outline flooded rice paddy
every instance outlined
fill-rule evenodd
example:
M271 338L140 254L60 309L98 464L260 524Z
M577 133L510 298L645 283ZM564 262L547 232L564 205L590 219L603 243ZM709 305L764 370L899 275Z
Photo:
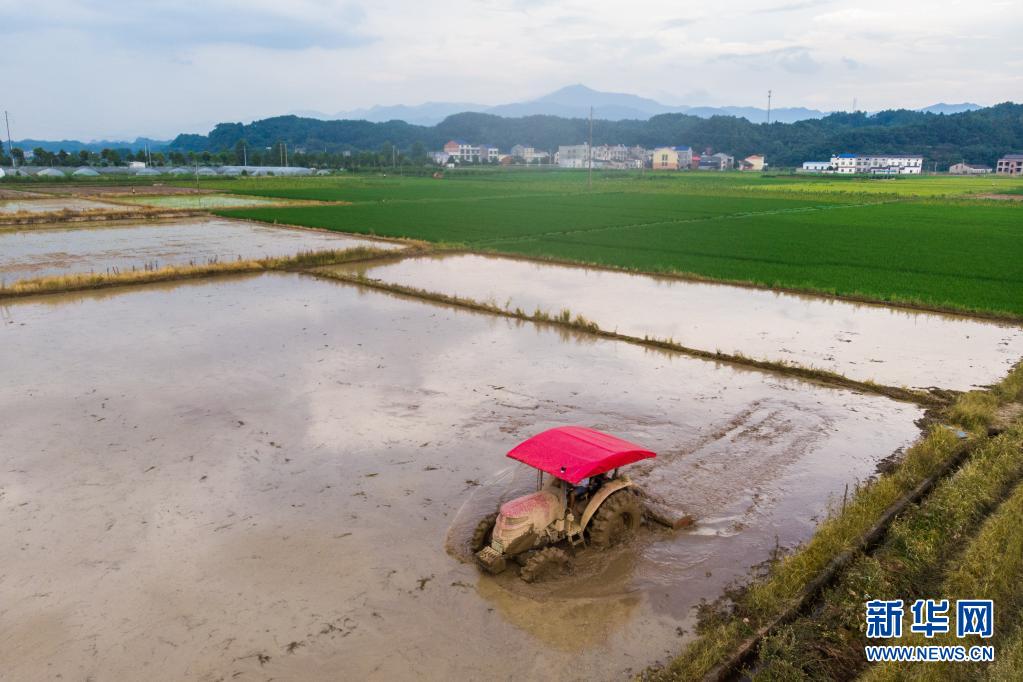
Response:
M692 631L694 607L782 547L803 541L848 483L868 478L879 461L915 438L919 407L542 326L422 302L298 274L270 274L27 299L0 307L0 416L0 502L6 522L0 526L0 668L13 679L364 679L451 678L612 679L667 658ZM535 592L485 576L460 559L468 528L498 501L520 490L532 474L503 456L511 446L540 430L567 423L600 428L649 446L661 456L632 470L643 487L698 518L691 531L646 530L632 545L603 556L581 556L581 573Z
M601 328L639 337L670 338L685 346L830 370L855 379L916 388L936 387L961 390L998 381L1023 354L1023 328L1017 325L739 287L477 255L421 256L393 262L341 266L344 270L360 272L371 278L445 294L462 296L532 313L536 309L554 313L566 308L597 323Z
M275 205L283 203L306 203L304 202L292 202L287 200L252 196L217 194L164 194L145 196L124 196L118 197L118 201L152 207L163 208L201 210Z
M0 219L6 214L25 213L55 213L63 211L118 210L123 208L115 204L73 197L61 197L57 198L35 198L0 200Z
M104 272L114 267L121 270L157 266L292 255L299 252L371 246L375 248L400 248L399 244L356 237L331 232L277 227L255 223L217 218L184 218L164 221L105 223L89 226L78 224L72 228L34 226L19 230L0 232L0 279L8 284L21 279L71 273Z

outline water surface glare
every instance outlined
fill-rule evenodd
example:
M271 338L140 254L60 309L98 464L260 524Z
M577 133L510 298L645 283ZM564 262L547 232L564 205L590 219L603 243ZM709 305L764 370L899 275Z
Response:
M858 380L872 380L885 385L963 390L996 382L1023 356L1023 329L1018 325L739 287L495 257L464 255L414 257L394 262L341 266L382 281L491 302L530 313L537 309L555 313L566 308L597 323L601 328L639 337L668 338L693 349L716 351L834 371Z
M830 501L838 504L846 485L870 476L878 461L917 436L915 406L560 330L423 302L297 274L274 273L23 299L0 308L0 472L0 554L5 558L0 577L0 669L11 679L383 679L620 679L678 651L678 627L692 634L694 607L782 546L806 540ZM483 577L456 557L476 520L534 476L503 456L514 444L540 430L563 424L591 425L646 444L660 456L630 470L645 489L699 518L692 532L647 531L615 552L580 555L578 575L529 591L513 576Z
M127 270L155 263L159 266L193 263L205 264L211 260L221 261L294 255L299 252L351 248L362 246L386 249L400 248L399 244L355 237L331 232L275 227L257 223L217 218L186 218L164 221L103 223L85 227L81 224L68 228L43 228L36 226L15 231L0 231L0 278L8 283L23 279L71 273L104 272L112 267Z

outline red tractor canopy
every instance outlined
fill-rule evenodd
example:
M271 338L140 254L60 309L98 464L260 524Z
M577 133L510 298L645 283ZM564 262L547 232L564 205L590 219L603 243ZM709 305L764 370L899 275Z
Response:
M575 484L586 478L607 472L644 459L656 457L655 453L636 444L593 429L576 426L551 428L528 439L509 451L507 456L522 462L567 482Z

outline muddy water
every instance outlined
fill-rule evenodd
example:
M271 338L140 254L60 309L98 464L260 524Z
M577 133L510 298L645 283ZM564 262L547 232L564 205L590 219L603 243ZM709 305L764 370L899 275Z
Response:
M354 268L372 278L491 302L531 312L537 308L555 313L565 307L598 323L603 328L641 337L669 338L695 349L724 352L830 370L857 379L897 386L932 387L961 390L998 381L1023 355L1023 328L1014 325L759 290L474 255L418 257L383 265L361 265Z
M122 208L114 204L77 198L63 198L21 199L0 201L0 217L4 214L24 212L35 213L44 213L57 212L65 210L75 211L96 210L104 209L109 210L115 210Z
M0 278L8 282L49 275L80 272L102 272L115 267L125 270L155 264L159 266L190 263L204 264L212 260L230 260L290 255L303 251L353 248L361 245L385 249L400 248L398 244L360 238L329 232L272 227L267 225L217 218L188 218L172 221L107 223L92 227L77 226L65 229L43 229L37 226L22 230L0 232Z
M275 274L22 300L0 308L0 507L6 521L0 525L0 668L13 679L346 679L613 679L668 657L693 630L692 608L782 546L806 539L827 503L840 498L846 483L870 476L878 460L915 438L916 407L552 329L420 302L306 276ZM657 449L660 459L633 470L640 483L701 519L691 533L644 532L632 546L597 558L582 556L581 574L532 594L484 576L446 550L476 518L533 477L502 455L518 441L548 427L572 423L605 429Z

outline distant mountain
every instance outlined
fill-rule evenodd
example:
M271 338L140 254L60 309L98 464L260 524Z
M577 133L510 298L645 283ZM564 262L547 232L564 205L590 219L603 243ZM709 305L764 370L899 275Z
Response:
M100 152L104 149L128 149L135 151L146 148L147 142L151 151L161 151L170 146L171 141L140 137L132 141L118 141L104 140L85 142L74 140L62 140L58 141L29 139L17 140L12 142L13 146L26 150L33 150L39 147L50 152L56 153L62 150L73 153L84 150L92 152Z
M565 87L542 97L527 102L490 107L486 113L507 117L517 117L535 115L551 115L569 118L588 118L591 105L594 110L594 118L608 121L631 120L648 120L653 116L669 113L682 113L703 118L721 115L741 117L755 123L764 122L767 118L766 108L727 106L715 107L711 106L665 105L654 100L629 94L601 92L578 84ZM772 109L771 118L773 122L789 123L801 120L821 118L827 114L821 111L799 107L787 108Z
M603 92L578 84L564 87L534 100L491 106L470 103L430 102L419 105L378 106L328 114L322 112L305 110L290 112L294 115L322 120L364 120L372 122L399 120L415 125L432 126L457 113L486 113L504 117L520 117L538 115L557 116L565 118L588 118L592 105L595 119L614 121L625 120L647 120L653 116L666 113L684 113L705 118L717 115L744 117L753 122L766 121L766 110L754 107L671 106L662 104L654 100L630 94ZM772 121L789 122L823 117L827 113L811 109L798 107L772 109Z
M924 113L947 114L953 114L960 113L982 109L982 106L974 103L947 104L942 102L917 110Z

